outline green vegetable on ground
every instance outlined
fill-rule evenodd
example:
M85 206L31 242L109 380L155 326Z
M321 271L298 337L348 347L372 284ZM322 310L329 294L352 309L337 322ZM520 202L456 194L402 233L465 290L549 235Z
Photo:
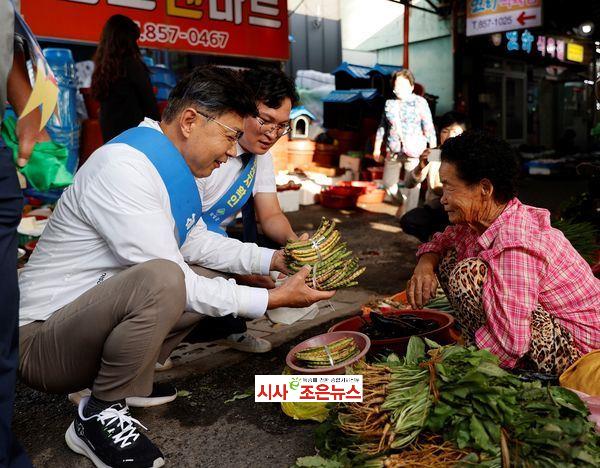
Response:
M576 394L562 387L545 386L540 382L524 382L498 366L498 358L488 351L454 345L442 347L429 340L411 336L406 356L402 359L392 354L382 361L371 364L359 363L352 370L363 375L363 403L339 404L318 431L317 445L321 458L332 457L336 464L350 456L350 463L342 466L384 467L419 466L425 467L458 466L581 467L600 466L600 435L596 433L594 424L587 419L589 411ZM419 459L418 466L407 462Z

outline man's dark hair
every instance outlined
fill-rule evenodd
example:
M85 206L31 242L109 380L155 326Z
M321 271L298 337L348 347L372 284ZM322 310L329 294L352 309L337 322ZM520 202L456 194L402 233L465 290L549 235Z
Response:
M294 82L283 71L273 68L262 67L258 68L253 68L243 71L244 80L247 86L253 90L256 103L261 102L271 108L279 108L286 97L291 100L292 106L296 105L299 99Z
M409 81L410 85L414 87L415 81L415 79L413 73L408 69L402 69L393 73L391 80L392 89L394 87L397 79L399 78L403 78Z
M461 134L448 140L442 145L441 160L454 165L460 178L469 185L475 184L484 179L489 179L494 188L493 195L495 200L500 203L506 203L517 195L516 182L519 172L519 162L515 152L506 141L479 131L468 130Z
M167 106L163 114L163 120L168 123L174 120L177 115L187 107L199 107L212 117L217 117L227 112L233 112L242 117L258 115L252 92L245 84L241 78L239 72L226 68L219 68L212 66L199 66L180 81L172 90L169 96Z
M438 125L439 131L445 128L455 125L459 125L465 130L467 125L467 121L465 115L461 113L453 111L451 111L444 114L439 118Z

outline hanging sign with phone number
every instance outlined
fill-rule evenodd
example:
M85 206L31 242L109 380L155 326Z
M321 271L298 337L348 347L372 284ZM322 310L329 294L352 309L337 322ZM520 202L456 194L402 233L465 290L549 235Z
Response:
M22 2L22 13L36 36L48 39L70 40L75 42L98 43L105 21L114 14L123 14L133 19L140 28L141 34L139 42L140 46L193 52L222 54L280 60L287 60L289 56L287 5L286 0L36 0Z
M207 48L218 49L225 49L229 39L229 33L225 31L213 31L205 29L199 29L191 27L186 30L182 30L179 26L159 23L147 22L142 24L138 21L135 22L140 28L141 33L140 38L140 42L145 43L153 43L169 45L175 44L179 41L186 41L190 46L195 47L199 46Z
M472 36L526 28L530 28L542 25L542 0L467 0L467 36Z

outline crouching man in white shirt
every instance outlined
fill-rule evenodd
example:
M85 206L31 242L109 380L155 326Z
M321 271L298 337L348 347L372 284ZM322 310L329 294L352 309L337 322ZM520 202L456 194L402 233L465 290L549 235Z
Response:
M20 277L21 296L20 319L20 375L27 384L44 392L67 393L90 387L93 394L80 402L78 413L65 436L70 449L89 458L97 467L159 467L165 463L162 453L139 429L140 423L131 417L125 398L152 394L155 362L163 362L201 317L233 315L250 318L262 316L267 309L285 306L302 307L332 296L305 286L306 270L293 276L279 288L269 290L237 285L233 280L202 278L187 265L198 264L210 269L240 274L266 274L271 270L286 272L282 253L233 240L207 230L201 219L202 207L194 177L205 177L236 152L236 143L241 136L244 117L257 114L255 103L235 71L202 67L183 79L173 90L161 123L146 120L98 149L76 175L73 185L64 193L32 257Z

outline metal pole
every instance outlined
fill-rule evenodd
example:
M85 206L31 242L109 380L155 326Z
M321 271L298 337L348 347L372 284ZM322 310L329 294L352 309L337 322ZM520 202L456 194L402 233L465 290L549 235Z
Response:
M409 27L410 5L410 0L404 3L404 19L403 30L404 34L403 51L403 68L408 70L409 66Z

